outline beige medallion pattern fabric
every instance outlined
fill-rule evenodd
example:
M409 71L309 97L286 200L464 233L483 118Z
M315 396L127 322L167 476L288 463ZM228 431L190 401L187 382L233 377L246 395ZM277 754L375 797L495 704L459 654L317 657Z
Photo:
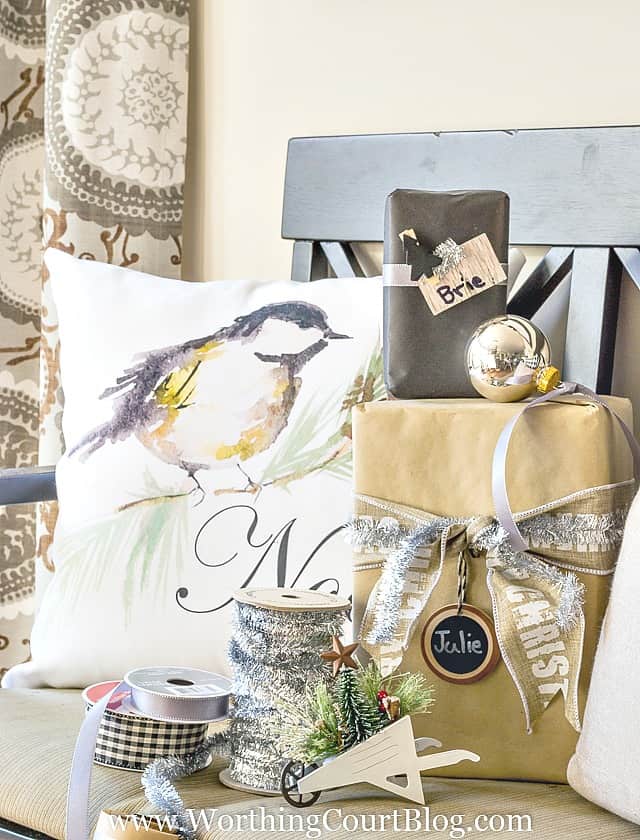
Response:
M45 24L44 19L44 0L27 3L19 0L0 0L0 468L28 466L37 463L38 441L38 365L40 325L41 195L43 160L43 101ZM32 505L0 509L0 678L10 666L28 659L28 641L34 606L35 511Z
M60 351L56 315L42 261L43 243L88 260L96 260L178 278L182 260L181 230L186 139L189 21L187 0L0 0L0 468L37 464L55 464L64 449L61 428L62 395L58 371ZM55 503L40 505L37 528L34 507L0 508L0 678L9 667L29 658L29 636L35 604L34 575L41 591L55 566L50 549L57 512Z
M101 261L150 273L179 278L182 259L181 231L186 141L188 58L188 0L50 0L47 9L47 77L45 93L45 132L46 144L44 242L83 259ZM40 463L56 463L64 449L61 427L62 394L59 381L59 348L57 318L45 270L43 292L41 374ZM56 566L50 550L57 513L56 503L41 505L38 531L39 593Z

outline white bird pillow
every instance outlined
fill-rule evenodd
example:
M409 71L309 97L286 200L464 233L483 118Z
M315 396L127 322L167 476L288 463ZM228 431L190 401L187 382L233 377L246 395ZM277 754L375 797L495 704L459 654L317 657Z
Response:
M80 687L101 680L120 678L131 667L160 664L182 664L225 672L232 592L244 586L298 586L351 594L351 558L341 530L351 511L351 408L383 395L380 340L381 290L379 278L329 279L306 284L230 282L192 283L154 277L106 264L81 260L50 248L45 258L52 281L61 337L61 377L65 398L63 425L66 453L56 468L60 512L52 549L56 570L45 591L33 631L31 661L8 672L5 685Z

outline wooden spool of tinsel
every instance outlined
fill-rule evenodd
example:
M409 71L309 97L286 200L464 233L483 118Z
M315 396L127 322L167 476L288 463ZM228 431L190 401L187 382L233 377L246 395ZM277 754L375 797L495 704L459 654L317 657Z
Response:
M220 781L228 787L265 795L280 795L281 774L287 759L279 750L277 734L284 723L283 704L300 706L307 686L327 673L327 667L320 654L331 646L332 638L341 634L350 603L347 599L311 590L279 589L244 589L235 594L232 640L229 647L229 657L233 671L233 691L235 703L228 728L209 737L199 749L186 758L171 757L155 760L145 771L142 779L147 799L159 811L173 815L181 837L190 840L195 837L195 831L181 798L172 783L205 767L212 753L228 756L231 764L220 773Z
M326 665L319 654L331 647L332 636L341 635L346 613L351 605L347 599L312 590L280 589L246 589L235 593L234 630L229 649L229 657L232 665L235 706L227 736L230 760L229 767L220 773L220 781L229 787L269 795L279 795L282 770L285 763L273 735L280 727L283 713L279 707L281 703L295 704L300 702L309 683L327 673Z

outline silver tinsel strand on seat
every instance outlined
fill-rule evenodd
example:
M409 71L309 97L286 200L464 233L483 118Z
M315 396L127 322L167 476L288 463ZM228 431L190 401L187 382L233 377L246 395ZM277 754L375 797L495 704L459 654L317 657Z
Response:
M173 782L206 768L212 754L225 755L228 748L226 733L218 733L208 738L192 755L183 758L174 756L157 759L146 768L142 776L142 783L147 799L157 812L171 815L174 819L175 827L181 837L187 840L194 840L196 833L193 822Z
M282 769L287 759L280 751L271 733L278 730L282 713L277 706L282 701L291 704L301 703L306 686L327 674L327 666L318 654L330 647L332 636L342 634L345 615L334 611L274 611L238 602L234 608L233 635L229 648L229 656L234 672L234 707L228 729L211 737L192 755L186 758L168 757L153 761L143 774L142 781L147 799L157 811L174 816L176 828L184 840L194 840L196 833L183 801L172 783L205 767L211 754L225 755L230 757L229 773L234 782L266 791L279 792Z

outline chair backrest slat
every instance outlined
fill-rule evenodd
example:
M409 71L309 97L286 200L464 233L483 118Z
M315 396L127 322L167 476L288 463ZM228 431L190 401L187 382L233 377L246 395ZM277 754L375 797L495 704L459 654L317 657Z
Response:
M505 190L511 197L511 242L523 245L617 246L640 244L640 125L619 127L432 133L295 138L289 142L283 207L282 237L307 240L362 242L383 240L384 197L397 187L438 190L495 188Z

